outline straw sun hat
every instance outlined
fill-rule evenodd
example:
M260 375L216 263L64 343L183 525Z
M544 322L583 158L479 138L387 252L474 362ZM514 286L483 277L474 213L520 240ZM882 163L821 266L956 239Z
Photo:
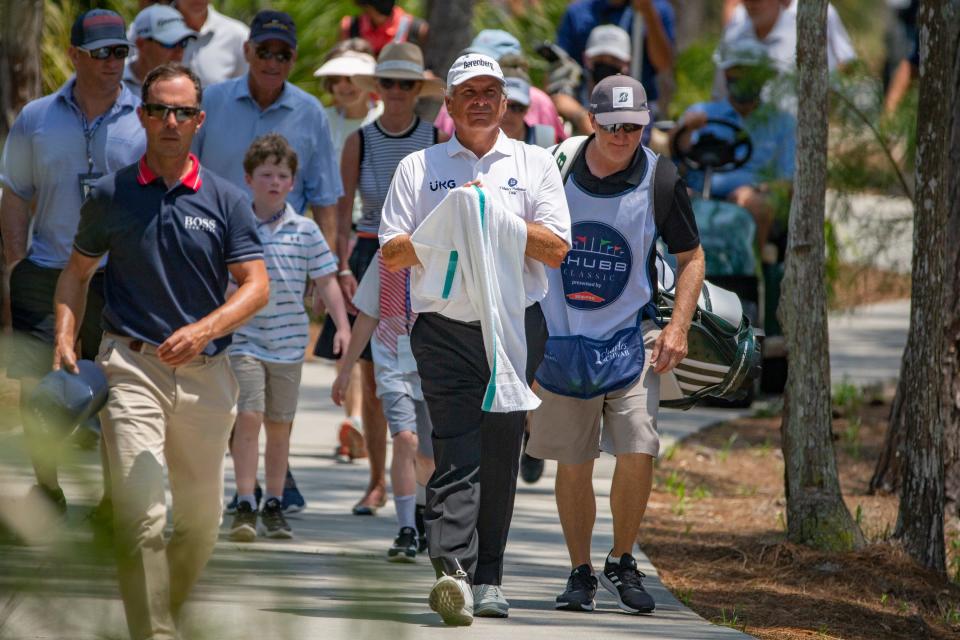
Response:
M355 75L351 80L359 87L367 91L378 92L377 78L422 81L420 96L442 96L444 88L444 84L440 79L427 77L424 72L423 56L420 48L412 43L404 42L402 43L391 43L384 47L380 54L375 68L372 74Z

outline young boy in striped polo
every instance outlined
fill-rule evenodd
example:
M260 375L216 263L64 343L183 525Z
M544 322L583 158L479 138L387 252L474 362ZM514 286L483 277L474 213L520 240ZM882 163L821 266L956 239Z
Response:
M427 549L421 506L425 501L425 487L434 470L431 424L410 344L410 333L416 318L410 303L410 268L392 272L385 268L378 250L364 275L353 298L353 303L359 311L340 372L332 387L332 400L339 406L343 400L353 367L369 341L372 349L377 391L393 441L391 481L399 529L397 536L386 554L390 562L413 562L417 554Z
M291 430L297 404L302 365L308 340L308 318L304 308L304 294L308 279L314 282L317 296L325 304L337 327L333 351L339 352L348 348L350 329L340 288L335 278L337 262L315 222L296 213L286 199L293 188L297 167L297 156L284 137L278 134L268 134L254 140L243 159L246 180L253 194L253 205L270 281L270 297L268 305L234 333L230 354L231 364L240 387L237 414L231 449L235 469L238 502L229 537L238 541L253 541L258 533L257 520L259 514L262 534L271 538L289 538L293 535L282 511L282 495L287 469ZM265 477L266 494L261 506L255 496L259 432L262 424L266 426Z

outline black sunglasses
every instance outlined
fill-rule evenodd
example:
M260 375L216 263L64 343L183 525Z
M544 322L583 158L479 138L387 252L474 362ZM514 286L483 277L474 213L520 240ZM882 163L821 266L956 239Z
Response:
M284 49L277 51L272 51L266 48L258 48L255 53L260 60L269 60L274 59L281 63L288 63L293 57L293 52L289 49Z
M166 121L172 112L178 124L186 122L191 119L196 117L202 110L198 107L175 106L158 103L145 103L141 105L148 117L159 119Z
M508 102L507 107L510 111L515 113L522 114L527 112L528 106L522 104L517 102Z
M80 49L93 59L100 60L105 60L112 56L118 59L124 59L128 57L129 53L129 47L124 45L118 45L116 46L106 46L90 50L84 49Z
M632 123L616 123L618 124L604 125L598 125L603 131L610 134L614 134L621 130L628 134L631 134L641 130L644 126Z
M390 90L395 86L404 91L410 91L415 87L418 81L412 80L397 80L386 78L379 78L377 82L380 87L386 90Z
M185 49L193 39L192 37L187 37L175 43L171 44L166 44L154 39L150 39L159 45L163 48L169 50L181 48L181 49Z

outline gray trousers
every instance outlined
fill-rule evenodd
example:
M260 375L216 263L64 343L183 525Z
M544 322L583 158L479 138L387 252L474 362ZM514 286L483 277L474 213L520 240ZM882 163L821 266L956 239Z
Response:
M438 575L452 572L461 567L468 573L473 584L502 584L503 556L512 516L526 412L486 413L480 409L490 374L479 324L459 322L434 313L421 313L411 332L411 343L433 427L432 436L436 469L428 484L425 517L430 556ZM529 383L542 359L547 335L546 325L539 303L527 308L525 318L526 339L528 348L526 376Z

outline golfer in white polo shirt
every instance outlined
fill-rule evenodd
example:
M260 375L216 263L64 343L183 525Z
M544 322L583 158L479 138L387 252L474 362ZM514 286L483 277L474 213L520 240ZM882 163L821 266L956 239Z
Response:
M419 314L410 339L434 428L433 436L436 470L427 488L426 522L429 554L439 577L431 592L430 605L449 625L471 624L474 615L506 618L509 606L501 591L504 552L513 508L525 412L490 413L480 410L489 377L480 324L450 317L462 310L445 307L443 314L432 312L431 301L421 299L412 291L412 309ZM510 139L498 128L507 104L500 67L493 59L478 53L459 57L448 72L446 106L455 123L455 136L445 143L413 153L400 162L384 205L379 234L384 263L392 270L421 264L409 237L452 189L469 183L478 184L495 205L524 219L527 228L526 259L522 284L526 296L525 335L528 353L525 373L529 383L542 358L547 329L538 303L548 291L544 265L558 267L570 246L570 217L559 173L548 151Z

